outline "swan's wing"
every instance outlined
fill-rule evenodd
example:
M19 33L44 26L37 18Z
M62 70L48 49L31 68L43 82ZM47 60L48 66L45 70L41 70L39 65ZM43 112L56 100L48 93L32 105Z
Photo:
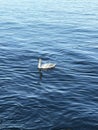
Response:
M44 69L49 67L49 64L43 64L40 66Z
M52 68L55 67L56 64L48 63L46 64L42 64L41 68L46 69Z
M56 64L48 63L50 64L48 64L50 68L55 67Z

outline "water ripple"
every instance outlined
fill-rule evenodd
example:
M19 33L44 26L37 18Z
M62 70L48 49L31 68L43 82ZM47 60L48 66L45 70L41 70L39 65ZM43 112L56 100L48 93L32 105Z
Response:
M50 0L46 2L42 0L43 2L28 0L29 1L23 0L20 3L15 0L11 2L9 1L2 1L0 5L0 72L0 129L5 130L98 130L98 93L97 95L98 87L98 56L97 52L98 48L97 42L98 40L97 35L98 29L97 25L98 25L97 13L96 9L97 9L98 2L90 1L72 1L62 0L62 2L59 0L54 1ZM38 65L38 58L42 58L43 63L48 62L52 62L57 64L55 68L51 70L39 71L37 67Z

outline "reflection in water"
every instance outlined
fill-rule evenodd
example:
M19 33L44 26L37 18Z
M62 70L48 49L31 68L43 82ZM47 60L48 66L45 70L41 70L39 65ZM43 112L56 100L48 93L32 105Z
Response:
M39 72L40 79L42 79L42 75L43 77L42 72L40 69Z

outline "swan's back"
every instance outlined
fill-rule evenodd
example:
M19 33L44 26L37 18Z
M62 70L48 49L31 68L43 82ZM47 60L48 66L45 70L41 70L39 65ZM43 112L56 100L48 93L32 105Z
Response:
M50 69L55 67L56 65L57 64L48 63L46 64L42 64L41 67L43 69Z
M41 64L42 60L40 59L39 58L38 69L51 69L55 67L57 65L52 63Z

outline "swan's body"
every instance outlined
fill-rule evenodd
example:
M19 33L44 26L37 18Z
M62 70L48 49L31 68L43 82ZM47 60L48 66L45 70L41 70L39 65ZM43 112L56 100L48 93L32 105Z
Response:
M42 60L40 58L38 64L38 69L43 69L43 70L47 69L51 69L55 67L57 65L52 63L41 64Z

